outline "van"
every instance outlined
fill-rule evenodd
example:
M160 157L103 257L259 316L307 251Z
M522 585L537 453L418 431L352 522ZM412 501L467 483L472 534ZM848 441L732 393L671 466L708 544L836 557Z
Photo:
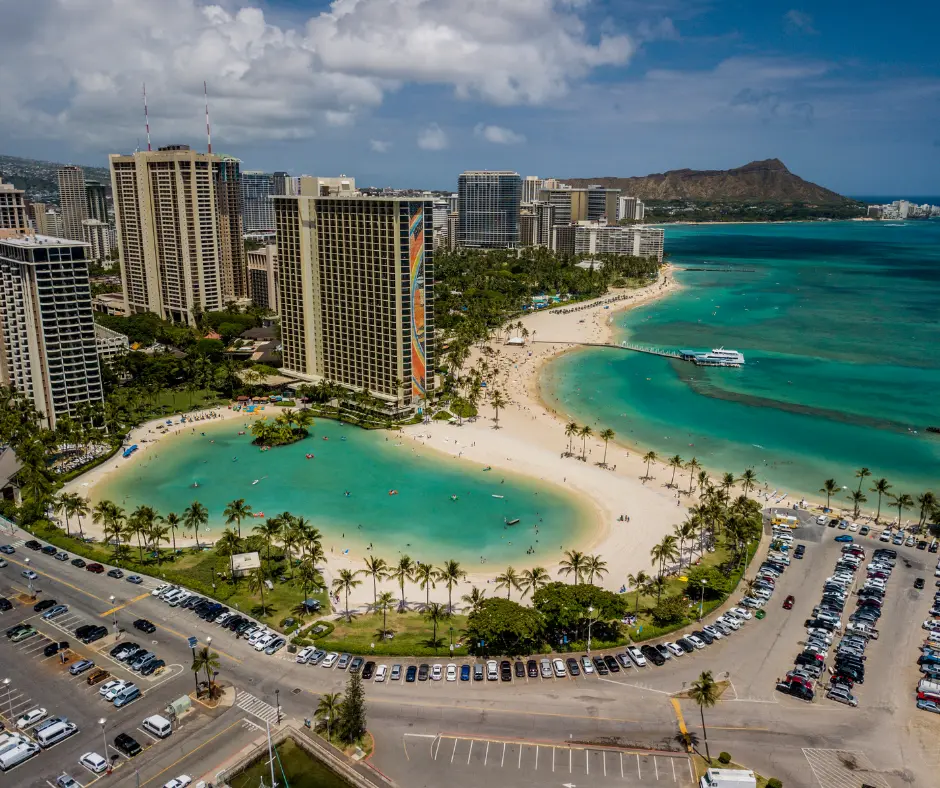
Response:
M140 690L135 684L129 684L114 698L113 702L114 706L119 708L132 702L141 696Z
M186 601L188 599L193 595L191 592L186 591L182 591L175 595L174 597L169 603L171 607L175 607Z
M163 717L158 715L154 715L145 719L142 724L143 728L159 738L163 739L169 736L172 732L172 725L170 721Z
M39 753L40 749L39 745L32 742L25 742L12 749L9 750L0 755L0 770L5 771L13 768Z
M181 589L175 588L162 595L161 599L165 602L172 605L172 603L180 597L184 593Z
M0 735L0 755L13 749L25 743L29 743L29 738L22 734L14 732L6 732Z
M46 749L78 732L78 728L76 724L69 722L60 722L36 734L36 741L42 748Z

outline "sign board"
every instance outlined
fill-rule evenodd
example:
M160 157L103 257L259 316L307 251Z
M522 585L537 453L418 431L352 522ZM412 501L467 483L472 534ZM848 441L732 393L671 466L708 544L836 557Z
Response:
M192 649L196 648L198 641L196 637L189 637L188 640L188 644L191 649Z

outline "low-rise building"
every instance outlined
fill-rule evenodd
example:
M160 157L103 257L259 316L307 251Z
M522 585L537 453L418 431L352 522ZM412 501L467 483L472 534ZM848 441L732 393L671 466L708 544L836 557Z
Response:
M248 295L252 303L256 306L267 309L275 313L279 313L278 282L278 269L277 248L276 244L269 244L260 249L249 251L247 255L248 275Z
M102 293L92 299L92 305L93 311L109 315L126 316L126 312L124 298L122 293Z
M99 358L102 362L107 363L111 362L114 358L125 355L129 350L129 341L127 336L96 323L95 326L95 339Z

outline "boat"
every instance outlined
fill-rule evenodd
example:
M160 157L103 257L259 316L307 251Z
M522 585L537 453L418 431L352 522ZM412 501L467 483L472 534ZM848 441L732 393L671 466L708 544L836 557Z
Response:
M310 453L308 453L304 456L307 457L305 458L309 460L314 458L314 455Z
M738 367L745 363L745 359L742 353L738 351L720 347L709 352L682 350L679 352L680 358L704 366L715 366Z
M492 469L491 466L486 466L483 470L484 472L493 470Z
M503 499L504 497L503 495L497 494L492 494L492 497L498 499Z
M257 484L260 482L260 479L257 479L252 482L252 485L256 485Z
M388 495L391 496L398 495L398 491L393 489L394 490L389 490Z
M505 519L504 517L504 521L507 526L512 526L517 524L520 522L520 518L516 518L509 520Z

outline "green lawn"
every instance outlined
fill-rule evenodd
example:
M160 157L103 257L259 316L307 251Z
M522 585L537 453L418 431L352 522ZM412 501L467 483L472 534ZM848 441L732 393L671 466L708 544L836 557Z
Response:
M467 616L456 615L438 624L436 648L432 643L433 627L419 612L398 613L389 611L387 617L387 627L394 635L391 639L381 640L379 633L383 620L382 613L370 613L353 617L350 624L344 619L336 619L334 630L321 640L315 640L317 646L329 650L354 653L393 656L434 656L445 657L450 654L451 631L453 627L454 656L466 656L467 648L456 645L462 642L461 633L466 624Z

